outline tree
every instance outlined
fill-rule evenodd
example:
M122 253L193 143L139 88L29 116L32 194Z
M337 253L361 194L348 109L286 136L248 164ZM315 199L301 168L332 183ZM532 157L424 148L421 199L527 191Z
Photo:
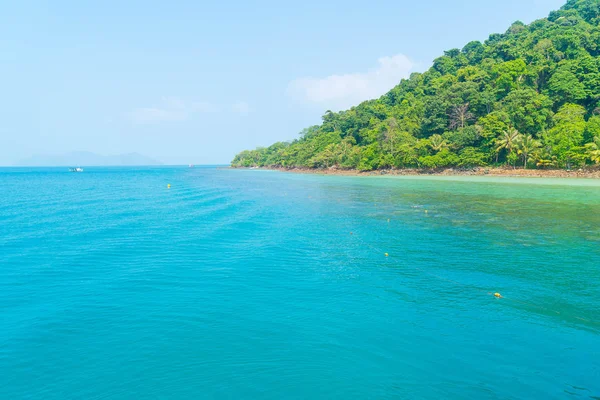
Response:
M577 78L572 72L565 68L562 68L553 74L548 83L549 91L553 99L556 104L573 103L586 98L586 94L584 85Z
M341 164L345 164L350 156L353 150L353 146L356 145L356 141L353 136L346 136L339 145L341 156Z
M587 142L593 141L594 137L600 137L600 115L593 115L587 121L584 133L584 141Z
M547 145L551 147L556 155L560 165L570 168L573 161L576 161L582 153L583 149L581 147L583 140L583 135L586 127L586 123L584 118L586 111L582 106L568 103L561 107L555 117L555 126L547 132L544 139Z
M594 137L592 142L586 144L585 147L587 151L587 155L591 161L597 164L600 164L600 136L596 136L598 137Z
M499 64L492 70L492 75L495 79L495 84L498 94L502 97L514 89L519 89L524 84L528 74L526 62L522 59L516 59Z
M508 113L501 111L494 111L489 114L479 119L478 124L481 128L481 136L483 140L483 146L488 151L492 151L496 154L496 158L495 162L498 163L499 152L495 151L496 147L496 138L500 136L502 132L508 129L510 125L510 119Z
M538 149L533 152L533 158L536 163L536 166L542 168L555 167L557 163L557 159L555 155L552 154L552 149L549 147L543 147Z
M533 88L511 91L502 102L503 109L509 116L514 127L520 132L535 136L547 129L551 121L553 101L545 95L537 93Z
M467 147L461 151L459 155L459 167L468 167L485 166L489 157L484 153L474 147Z
M426 156L420 158L419 160L422 166L426 168L435 169L458 165L460 161L459 157L448 149L444 149L434 155Z
M443 149L448 147L448 143L447 142L442 136L438 134L433 134L429 139L430 143L430 147L436 152L438 152L442 150Z
M482 128L478 125L472 126L468 126L458 130L445 132L442 137L448 141L448 145L455 150L459 150L466 147L471 146L476 146L478 142L481 137Z
M507 34L515 35L520 33L526 30L526 27L524 23L520 21L517 21L513 23L509 29L508 28Z
M377 168L377 150L375 144L371 144L362 148L360 155L360 160L358 164L357 168L362 171L369 171Z
M398 121L393 117L386 119L385 133L384 136L384 140L389 146L391 156L394 157L395 155L395 151L397 142L398 130Z
M554 50L554 46L551 40L546 38L543 39L542 39L536 44L535 48L537 52L541 53L544 58L548 61L550 61L550 59Z
M514 142L514 144L518 154L522 156L524 161L524 168L527 169L527 163L534 152L541 147L541 143L533 138L531 135L525 135L519 134Z
M495 141L497 145L496 150L498 153L504 149L506 149L509 155L511 154L513 149L515 145L515 141L516 141L520 134L515 128L510 128L504 131L503 131L501 136Z
M464 128L467 124L470 121L475 117L469 110L469 103L465 103L465 104L454 106L451 111L449 115L450 121L450 129Z

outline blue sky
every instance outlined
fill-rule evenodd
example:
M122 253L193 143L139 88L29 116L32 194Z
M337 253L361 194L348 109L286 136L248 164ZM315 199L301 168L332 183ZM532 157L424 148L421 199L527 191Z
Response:
M209 164L229 162L237 151L295 138L304 127L318 123L325 109L341 110L368 98L378 97L412 71L423 71L445 50L462 46L471 40L485 40L490 33L504 32L515 19L530 22L561 6L564 0L512 0L496 1L464 0L459 3L439 0L411 1L306 1L291 3L276 1L96 1L22 1L3 4L0 14L0 72L2 92L0 99L0 165L9 165L34 154L57 154L72 151L90 151L102 154L138 152L170 164Z

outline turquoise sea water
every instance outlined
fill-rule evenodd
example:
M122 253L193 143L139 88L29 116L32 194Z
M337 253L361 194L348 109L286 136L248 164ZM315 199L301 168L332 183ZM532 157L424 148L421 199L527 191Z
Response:
M269 172L175 167L171 168L89 168L77 175L63 169L0 169L0 399L72 399L311 398L533 399L600 398L600 185L598 181L515 179L336 177Z

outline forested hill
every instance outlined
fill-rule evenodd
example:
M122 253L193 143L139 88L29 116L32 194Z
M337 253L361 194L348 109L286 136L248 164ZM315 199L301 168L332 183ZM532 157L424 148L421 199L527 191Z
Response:
M570 0L559 10L529 25L514 22L504 34L493 34L483 43L473 41L458 49L450 50L435 60L432 67L424 73L414 73L379 99L367 101L347 111L327 112L322 118L322 124L305 129L296 141L276 143L269 147L240 152L232 162L232 166L258 166L359 169L364 171L387 168L423 168L468 167L490 165L511 165L523 168L566 168L600 163L600 0Z

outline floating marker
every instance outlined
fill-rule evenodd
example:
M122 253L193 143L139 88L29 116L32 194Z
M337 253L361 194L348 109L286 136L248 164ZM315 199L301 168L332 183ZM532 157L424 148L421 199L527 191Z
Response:
M350 235L353 235L353 232L350 232Z
M171 188L171 184L168 184L167 187L168 188L170 189Z
M388 257L390 255L387 253L385 253L385 257Z
M494 296L497 298L502 298L501 294L496 292L495 294L494 292Z
M426 215L428 212L428 210L425 210Z
M390 221L389 217L387 220L388 224Z

